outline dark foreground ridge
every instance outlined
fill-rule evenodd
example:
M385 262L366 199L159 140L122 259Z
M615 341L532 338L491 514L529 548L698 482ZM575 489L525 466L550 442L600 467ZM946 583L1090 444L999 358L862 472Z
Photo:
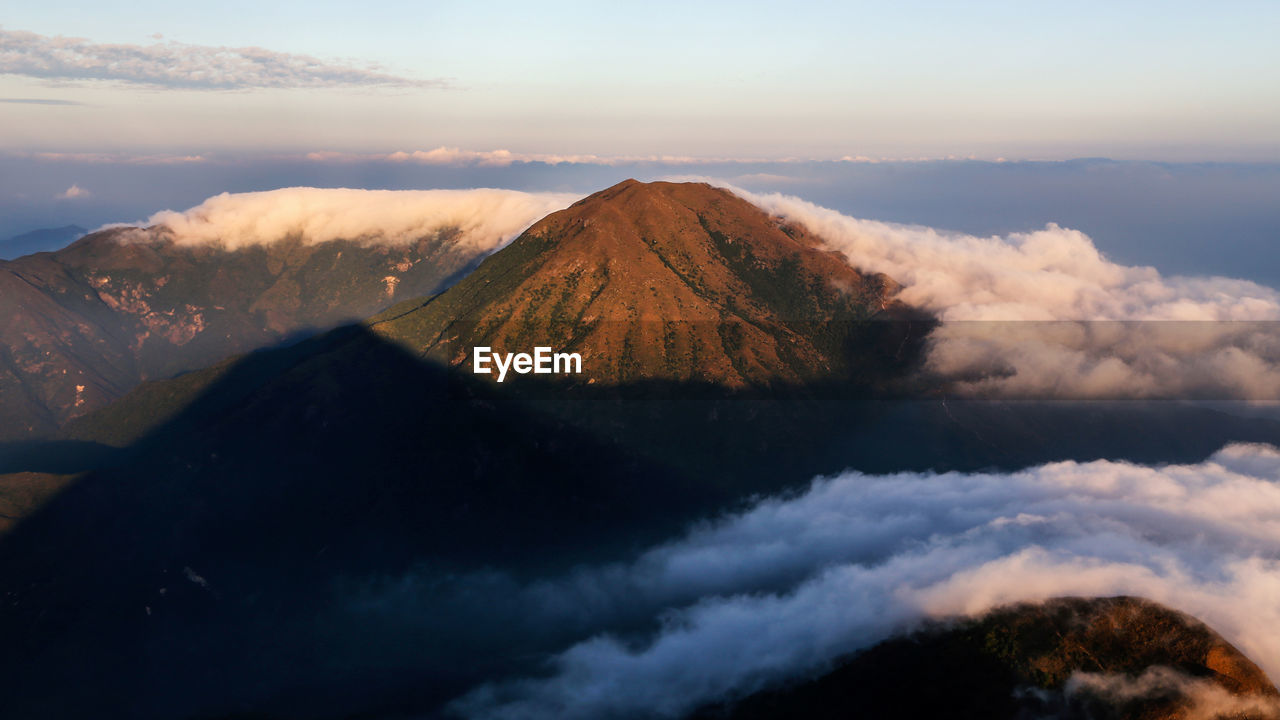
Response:
M483 632L443 647L431 618L387 618L359 609L358 595L364 585L419 569L435 583L460 570L493 566L533 572L564 559L605 552L618 530L663 518L665 508L706 506L659 467L540 416L460 374L424 363L356 326L281 351L296 361L271 375L278 358L256 354L228 372L168 425L139 442L129 463L77 477L0 542L0 635L0 684L10 717L179 717L208 710L273 708L317 714L335 700L350 710L388 700L427 708L506 657L492 659Z

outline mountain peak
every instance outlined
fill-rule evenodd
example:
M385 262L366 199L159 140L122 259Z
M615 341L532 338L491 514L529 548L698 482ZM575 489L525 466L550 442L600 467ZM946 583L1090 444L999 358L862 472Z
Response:
M589 382L640 379L700 380L739 385L824 375L844 363L844 344L835 337L855 324L898 309L892 298L898 286L886 277L862 274L800 227L787 225L729 191L701 183L641 182L626 180L544 218L449 291L414 308L396 307L374 321L377 330L421 352L438 354L452 364L465 364L471 346L482 345L509 352L525 351L537 345L584 352Z
M627 302L599 308L605 316L634 317L637 310L645 320L720 320L728 315L724 306L754 294L752 286L786 279L775 277L797 266L813 276L826 278L833 287L860 288L870 284L878 294L891 293L897 287L885 277L862 275L838 255L822 250L822 242L802 228L785 224L730 191L703 183L641 182L627 180L593 195L534 224L514 245L523 252L521 245L543 245L544 273L577 273L592 268L608 274L612 290L625 291ZM775 308L792 319L814 320L822 316L795 309Z

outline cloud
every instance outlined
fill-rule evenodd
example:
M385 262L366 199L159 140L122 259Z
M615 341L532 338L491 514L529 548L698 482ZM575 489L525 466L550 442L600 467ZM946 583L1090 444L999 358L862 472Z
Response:
M38 152L36 153L13 153L19 157L29 157L44 161L101 164L159 165L187 164L205 162L209 159L203 155L142 155L98 153Z
M89 197L91 193L75 184L73 184L66 190L56 196L57 199L76 199Z
M440 147L429 151L396 152L386 156L387 160L394 162L412 162L430 165L473 165L495 167L509 166L517 157L514 153L504 150L481 152L461 150L457 148Z
M851 163L866 164L889 163L918 163L977 160L975 156L963 157L952 156L883 158L819 156L815 157L705 156L651 154L605 155L586 153L553 153L519 152L506 149L470 150L446 145L429 150L398 151L387 153L367 153L328 151L317 151L306 154L306 158L315 161L338 162L368 162L373 161L410 162L433 165L504 167L513 164L525 163L598 165L603 166L642 165L685 166L738 164L764 164L790 166L805 163ZM742 175L747 180L785 181L791 183L808 183L814 180L789 175ZM698 176L698 181L707 181L706 177ZM992 162L1007 162L1003 157Z
M282 152L267 156L253 155L254 160L266 159L283 162L304 161L323 164L346 165L362 163L382 163L447 167L503 168L524 165L623 167L627 166L688 167L719 165L761 165L789 167L807 163L845 162L819 158L773 158L742 156L703 156L651 154L603 155L588 153L555 153L515 151L508 149L474 150L451 146L440 146L426 150L399 150L388 152L362 152L319 150L298 153ZM138 164L159 162L168 155L133 155L121 153L46 153L12 152L8 154L45 160L71 160ZM735 182L775 185L796 185L819 184L819 180L789 174L760 172L741 175L734 178ZM666 175L664 180L713 182L704 175ZM242 158L233 154L219 153L220 159L230 162ZM895 161L883 160L874 162L925 162L926 159ZM203 155L174 156L204 159Z
M508 591L527 616L555 623L559 617L602 618L642 608L659 629L641 640L601 634L568 647L551 659L546 676L482 685L452 704L458 714L479 719L678 717L701 705L823 670L835 659L917 626L925 619L976 616L1000 605L1063 596L1138 595L1194 615L1213 627L1275 678L1280 672L1280 452L1272 446L1231 445L1199 465L1148 467L1110 461L1053 463L1013 473L863 475L856 472L817 480L802 496L766 498L745 511L696 528L677 540L651 549L630 564L591 567Z
M430 150L398 151L387 153L355 153L332 151L317 151L305 154L306 159L318 162L387 162L445 166L505 167L516 164L538 163L552 165L586 165L613 166L650 164L657 165L685 165L751 163L785 163L798 162L793 159L768 159L739 157L707 157L664 155L612 155L537 153L517 152L505 149L485 150L469 150L455 147L441 146Z
M1219 684L1205 679L1192 677L1165 667L1153 667L1136 678L1120 674L1094 673L1078 673L1069 680L1065 691L1065 695L1099 698L1114 706L1136 701L1159 700L1172 696L1184 698L1184 705L1177 716L1186 720L1215 720L1228 717L1269 718L1280 718L1280 699L1261 695L1235 695Z
M806 226L864 271L884 273L903 285L900 300L936 315L944 323L931 337L926 369L960 392L988 396L1096 398L1105 397L1278 399L1280 390L1280 292L1251 282L1221 277L1165 277L1152 267L1118 265L1104 256L1085 233L1051 224L1040 230L1001 237L986 237L853 218L790 196L734 191L771 213Z
M421 80L390 74L374 67L327 61L305 55L277 52L255 47L200 46L173 42L142 45L92 43L85 39L41 35L31 32L0 29L0 74L9 74L53 81L110 81L137 86L199 90L221 90L267 88L402 87L443 87L447 84L440 80Z
M430 165L470 165L486 167L503 167L518 163L538 163L554 165L569 164L581 164L611 166L650 163L668 165L693 164L719 162L749 162L745 160L731 160L723 158L700 158L688 156L648 155L607 156L583 154L518 153L503 149L488 151L473 151L441 146L430 151L396 152L377 157L394 162L411 162Z
M530 193L498 189L405 191L309 188L300 187L261 192L217 195L184 212L164 211L152 215L142 226L159 226L153 231L139 230L133 237L140 240L153 239L158 232L182 244L211 244L232 249L296 236L311 244L343 239L380 243L404 243L448 228L461 231L461 243L480 251L489 251L503 245L539 219L576 201L580 195L560 193Z
M85 104L80 102L60 99L40 98L0 98L0 103L17 104L25 104L55 106L82 106Z
M814 184L819 181L813 178L771 173L760 172L741 175L732 179L736 183L775 185L797 185Z

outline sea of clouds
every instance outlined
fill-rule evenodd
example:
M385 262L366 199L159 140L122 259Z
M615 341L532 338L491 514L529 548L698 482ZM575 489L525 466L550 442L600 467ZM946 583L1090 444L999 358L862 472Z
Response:
M366 190L362 189L294 187L261 192L221 193L182 213L168 210L153 214L141 226L166 228L178 244L210 244L232 250L249 245L272 243L293 236L313 244L343 239L373 243L404 244L449 228L460 231L460 246L480 252L496 250L514 238L539 219L578 200L580 195L563 193L535 193L498 189L445 190Z
M1266 445L1230 445L1200 464L1151 467L1109 461L1053 463L1012 473L865 475L853 472L817 480L802 495L764 499L744 511L705 524L626 563L581 568L565 576L508 588L508 600L519 606L529 622L593 624L643 612L653 618L657 629L644 635L598 634L564 649L548 661L548 675L482 685L451 706L461 716L480 719L678 717L706 703L740 696L770 684L823 670L840 657L913 628L923 620L977 615L1004 604L1063 596L1139 595L1203 619L1274 677L1280 676L1280 450ZM1077 684L1117 692L1104 677L1081 677Z
M1051 224L1040 230L997 237L980 237L930 228L857 219L791 196L732 190L772 214L807 227L863 271L886 274L902 285L901 301L927 311L944 321L931 335L926 369L960 392L980 396L1048 398L1170 398L1280 400L1280 292L1249 281L1220 277L1167 277L1151 267L1121 265L1106 258L1086 234Z

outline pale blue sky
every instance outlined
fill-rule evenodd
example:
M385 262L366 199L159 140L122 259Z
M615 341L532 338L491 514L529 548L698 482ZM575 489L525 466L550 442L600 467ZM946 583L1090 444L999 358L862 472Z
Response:
M377 64L381 73L415 81L446 80L450 87L303 86L213 90L131 85L123 81L44 79L14 74L0 75L0 98L71 100L82 106L0 103L0 151L99 152L213 152L235 150L385 152L451 146L536 153L653 154L771 158L906 157L1059 158L1095 156L1165 160L1280 160L1280 2L1179 2L621 3L549 2L536 3L372 2L226 2L191 4L138 0L131 2L54 2L13 4L0 17L4 30L85 38L95 44L152 45L155 38L198 46L258 46L277 53L311 55L339 66Z

